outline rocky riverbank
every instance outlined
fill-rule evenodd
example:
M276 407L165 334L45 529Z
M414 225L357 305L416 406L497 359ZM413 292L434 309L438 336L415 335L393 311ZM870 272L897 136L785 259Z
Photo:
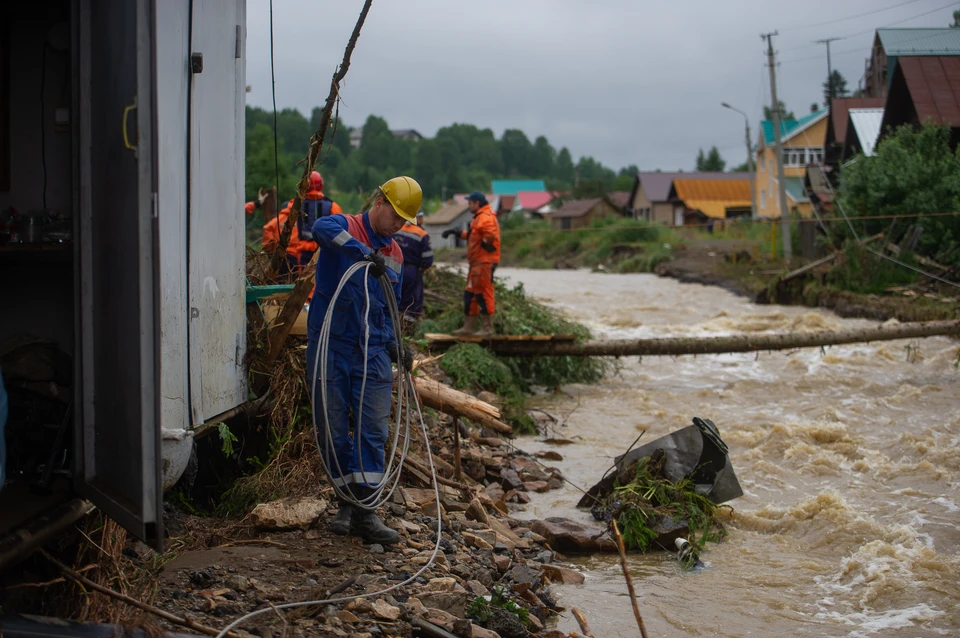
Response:
M218 537L215 546L179 552L160 572L158 606L215 627L248 612L290 602L372 594L408 579L429 562L435 546L438 517L443 529L437 558L414 582L392 592L335 605L322 605L284 614L263 614L244 627L257 636L282 635L285 628L294 635L373 636L377 635L408 636L428 623L459 636L563 636L548 629L559 610L551 586L555 583L583 583L583 576L564 565L564 556L555 550L574 551L613 550L611 542L599 540L604 531L569 522L525 520L522 509L531 494L561 487L562 473L486 432L463 426L460 458L463 474L456 477L452 419L430 414L430 432L440 480L440 511L425 476L411 471L381 513L386 523L402 535L396 546L364 545L357 539L332 536L325 527L336 511L329 488L318 497L290 498L258 506L225 537ZM223 522L179 515L170 520L183 534ZM560 452L542 453L546 459L561 460ZM415 464L425 463L420 452L415 452Z

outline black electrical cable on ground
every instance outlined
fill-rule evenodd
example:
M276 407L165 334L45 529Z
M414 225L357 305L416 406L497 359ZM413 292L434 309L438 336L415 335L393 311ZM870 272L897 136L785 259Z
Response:
M274 49L273 1L274 0L270 0L269 9L270 39L270 57L273 121L274 145L275 167L275 186L277 190L277 201L279 204L279 172L278 149L278 129L275 80Z

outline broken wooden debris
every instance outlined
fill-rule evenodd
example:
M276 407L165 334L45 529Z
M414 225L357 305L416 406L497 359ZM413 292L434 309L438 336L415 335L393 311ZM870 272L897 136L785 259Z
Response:
M502 416L499 409L470 395L456 390L433 379L417 377L413 379L415 388L423 405L456 417L461 417L469 419L484 427L491 429L503 434L512 434L512 427L501 421Z

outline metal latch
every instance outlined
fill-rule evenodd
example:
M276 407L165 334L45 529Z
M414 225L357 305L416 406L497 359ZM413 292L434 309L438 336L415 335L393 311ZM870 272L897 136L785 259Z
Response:
M202 73L203 69L203 53L195 52L191 54L191 69L193 74L198 74Z

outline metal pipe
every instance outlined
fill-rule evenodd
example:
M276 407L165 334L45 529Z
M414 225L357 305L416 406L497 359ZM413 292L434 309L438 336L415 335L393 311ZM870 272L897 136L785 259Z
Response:
M56 538L69 526L95 509L93 504L83 499L75 498L47 511L12 531L0 539L0 571L23 560L35 551Z

